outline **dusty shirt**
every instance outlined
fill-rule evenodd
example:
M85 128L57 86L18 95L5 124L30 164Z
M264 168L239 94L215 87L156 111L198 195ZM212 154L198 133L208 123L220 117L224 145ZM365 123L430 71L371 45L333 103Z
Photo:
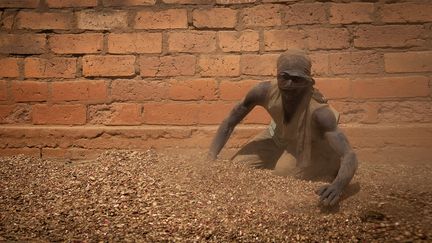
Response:
M298 166L303 167L308 167L313 160L323 160L334 159L335 152L331 149L329 145L312 121L312 115L315 110L326 107L332 110L338 122L340 114L336 111L325 102L320 102L313 98L313 91L306 95L301 102L296 112L289 123L284 123L284 114L281 95L276 82L272 82L272 86L264 106L272 118L272 120L269 126L269 130L275 143L280 147L285 149L296 157Z

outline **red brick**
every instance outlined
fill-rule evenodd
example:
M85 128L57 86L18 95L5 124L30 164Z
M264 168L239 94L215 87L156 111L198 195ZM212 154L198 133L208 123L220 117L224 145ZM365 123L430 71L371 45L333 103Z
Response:
M103 5L106 6L135 6L150 5L154 5L156 2L156 0L103 0Z
M94 76L112 77L119 76L131 76L135 75L135 66L134 68L135 60L135 56L129 55L106 55L102 56L90 55L83 57L83 75L87 77Z
M214 2L214 0L161 0L165 3L170 4L210 4Z
M429 1L429 3L405 3L385 4L382 6L380 15L383 22L390 23L401 23L424 22L432 22L432 16L431 14L432 10L432 5Z
M335 74L348 74L371 73L379 73L381 70L381 59L380 55L375 52L369 51L365 51L363 52L351 52L333 53L329 54L329 60L330 70Z
M95 30L106 30L126 28L128 27L128 12L124 11L107 11L101 12L99 11L89 10L87 11L81 11L76 13L77 19L77 25L78 29Z
M330 99L347 98L351 96L351 82L349 79L343 78L319 78L315 79L316 83L316 87L324 94L324 96Z
M167 97L167 86L165 81L156 81L134 80L114 80L111 85L111 95L113 100L118 101L139 101L156 100L163 99Z
M330 23L335 24L341 24L362 23L369 23L373 21L374 5L373 3L335 3L330 5Z
M270 124L271 118L269 114L264 108L260 106L256 106L243 120L242 123L245 124Z
M17 58L1 58L0 61L0 77L18 77L19 75L19 69L18 62L21 60Z
M387 123L406 123L410 124L415 123L432 123L432 103L428 100L424 100L422 101L411 101L383 102L379 102L379 112L378 117L380 122Z
M240 76L240 56L236 55L212 55L210 56L201 56L199 60L198 67L199 65L201 76Z
M414 52L392 53L385 53L384 56L385 70L390 73L413 72L428 72L432 71L432 51L423 51L421 52Z
M22 12L22 11L17 14L16 24L16 28L21 29L61 29L63 30L72 28L72 23L73 17L72 13L65 12L49 13L27 12Z
M356 29L355 33L354 46L359 47L363 47L367 48L374 47L407 47L422 46L426 44L426 31L423 26L410 25L405 26L401 25L392 25L390 26L361 26Z
M71 54L94 53L100 53L103 47L103 34L91 33L86 33L82 34L63 34L53 35L49 37L49 45L52 51L56 53L63 54Z
M234 106L234 104L232 103L214 103L210 104L203 104L199 107L198 116L198 122L199 124L208 125L218 125L227 117Z
M45 52L46 35L42 34L2 34L0 37L0 53L9 54L41 54Z
M0 8L37 8L40 0L0 0Z
M48 7L51 8L59 8L78 7L93 7L97 6L98 2L97 0L66 0L68 1L60 0L45 0Z
M105 81L99 80L77 80L79 81L58 82L54 82L51 84L52 94L52 101L76 101L99 102L103 102L107 100L107 85Z
M212 52L216 50L216 36L215 32L207 31L195 31L189 32L183 31L185 32L173 32L168 34L168 50L171 52L180 52L201 53L205 53Z
M0 105L0 124L12 124L29 123L30 121L30 106L26 104L21 104L17 105Z
M143 118L144 124L158 124L187 125L198 124L199 104L169 103L148 103L144 105Z
M36 158L40 158L40 149L38 148L3 148L1 149L0 150L0 156L8 156L23 155Z
M7 93L8 87L7 89L8 83L7 81L0 80L0 101L3 101L7 100L7 94L8 92Z
M322 24L328 22L327 17L327 5L322 3L307 3L303 4L296 4L290 5L286 7L284 22L289 25L308 24Z
M313 53L315 54L310 54L309 57L311 58L312 66L312 75L322 76L325 75L329 74L329 54L325 53Z
M217 84L214 79L197 79L195 80L170 80L169 84L168 97L172 100L184 100L182 101L191 100L216 100L216 88Z
M403 97L416 97L429 96L430 94L428 87L429 82L428 78L420 76L413 76L409 77L391 77L369 78L358 79L353 81L353 97L358 98L380 98Z
M237 11L229 8L213 8L211 9L195 9L193 12L193 25L197 28L234 28L237 23Z
M347 29L343 28L312 28L307 30L308 36L307 43L308 41L308 46L310 50L323 49L345 49L350 47L350 35Z
M76 73L76 58L64 58L58 57L50 59L34 58L30 57L25 59L25 63L24 70L25 77L36 78L49 78L53 77L62 78L74 78Z
M140 75L150 77L181 76L189 76L195 74L196 57L191 55L184 55L180 56L174 56L152 57L141 57L139 61L140 61Z
M288 29L284 30L274 30L264 31L264 47L266 51L277 50L285 50L293 48L300 49L304 49L306 42L306 37L303 30L296 29Z
M241 56L241 70L242 74L251 75L261 75L259 76L272 75L272 76L276 75L276 65L277 59L280 55L275 54L253 55L255 54L247 54Z
M244 98L247 93L260 81L257 80L243 80L239 81L222 81L219 86L220 94L220 99L224 100L233 101L238 101Z
M142 123L142 105L133 103L114 103L110 105L97 105L89 107L89 122L92 124L117 125L138 125Z
M136 14L135 21L135 29L184 29L188 27L187 13L187 9L170 9L164 10L159 11L149 10L140 11Z
M51 125L81 125L86 123L86 109L85 105L55 105L37 104L32 107L32 120L33 124L44 125L50 124Z
M253 7L247 8L242 9L241 14L241 22L244 27L260 27L281 26L281 13L282 11L280 5L269 5L258 5Z
M125 33L123 34L110 34L108 37L108 52L111 53L162 53L162 33Z
M216 0L216 3L219 4L241 4L254 3L258 0Z
M18 102L27 101L44 101L48 100L48 84L47 82L25 81L13 81L11 85L11 92L13 100Z
M252 31L249 30L245 31L240 31L242 32L234 31L224 31L218 32L219 46L224 52L236 52L255 51L259 51L259 33L256 31Z

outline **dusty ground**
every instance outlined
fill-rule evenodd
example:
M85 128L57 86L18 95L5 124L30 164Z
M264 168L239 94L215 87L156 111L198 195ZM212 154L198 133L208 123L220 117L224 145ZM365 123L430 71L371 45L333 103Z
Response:
M108 151L93 161L78 162L62 161L46 161L19 156L0 159L0 240L87 241L214 241L218 242L237 241L251 242L282 241L357 242L432 241L432 164L374 164L362 162L354 181L345 193L345 198L339 206L329 210L317 207L317 197L313 191L325 182L302 181L274 176L270 171L249 169L226 160L206 161L204 154L196 151L170 151L124 152Z

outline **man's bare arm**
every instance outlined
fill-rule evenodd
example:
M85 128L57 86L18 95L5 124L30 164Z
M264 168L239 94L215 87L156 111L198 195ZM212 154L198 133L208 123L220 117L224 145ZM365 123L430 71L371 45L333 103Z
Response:
M237 104L235 106L231 111L228 117L223 121L219 127L210 147L209 156L211 159L215 159L226 143L235 127L256 105L262 105L265 99L270 87L270 82L263 82L258 84L250 90L243 100Z
M324 206L331 206L335 204L339 201L342 191L351 181L358 166L357 158L346 137L342 131L338 128L336 118L331 110L324 108L316 111L314 115L315 120L320 128L324 132L324 136L332 147L341 158L341 164L337 175L333 182L329 185L324 186L317 191L320 196L320 200Z

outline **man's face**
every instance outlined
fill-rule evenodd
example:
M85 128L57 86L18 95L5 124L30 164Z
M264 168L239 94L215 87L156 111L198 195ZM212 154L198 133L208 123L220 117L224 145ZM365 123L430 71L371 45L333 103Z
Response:
M283 91L291 91L308 87L311 85L309 81L303 77L295 76L290 75L288 72L284 71L279 73L277 77L278 85L279 89Z

